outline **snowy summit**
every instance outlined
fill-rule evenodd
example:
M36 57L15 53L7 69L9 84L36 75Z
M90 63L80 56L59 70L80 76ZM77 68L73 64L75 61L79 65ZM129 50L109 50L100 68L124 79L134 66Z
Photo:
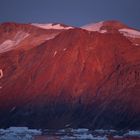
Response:
M102 33L106 33L108 31L100 28L102 27L104 22L102 21L97 23L93 23L80 27L83 29L90 31L96 31Z
M81 27L83 29L91 31L100 31L100 29L103 25L103 24L102 20L101 22L88 24Z
M40 28L47 29L51 29L64 30L72 29L73 27L61 24L53 23L44 24L34 23L30 24L32 25Z
M130 28L126 25L118 21L100 21L102 22L93 23L82 26L81 28L89 31L95 31L101 33L105 33L110 31L108 30L115 30L119 32L125 36L125 37L136 38L140 38L140 31Z

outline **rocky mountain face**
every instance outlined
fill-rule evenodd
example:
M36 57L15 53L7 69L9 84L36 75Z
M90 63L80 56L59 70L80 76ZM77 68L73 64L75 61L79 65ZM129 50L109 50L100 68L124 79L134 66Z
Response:
M117 21L106 21L84 26L80 28L54 23L56 24L28 24L6 23L0 24L0 127L19 126L23 126L43 128L85 127L93 129L101 128L108 129L140 129L140 31L129 27Z

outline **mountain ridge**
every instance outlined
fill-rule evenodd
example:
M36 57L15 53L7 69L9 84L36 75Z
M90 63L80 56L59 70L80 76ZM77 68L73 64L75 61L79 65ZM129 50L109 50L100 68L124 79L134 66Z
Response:
M1 44L7 40L15 41L20 35L19 30L30 34L10 50L0 53L0 68L3 72L3 76L0 80L0 111L0 123L1 127L8 127L13 125L17 126L21 126L25 125L30 127L49 128L64 128L68 123L72 127L85 127L93 129L97 128L132 129L140 129L140 102L139 104L140 96L140 49L140 40L139 36L127 36L117 31L97 32L99 31L90 31L79 28L74 28L66 30L46 29L42 29L30 26L28 33L28 24L26 28L22 25L18 29L14 25L14 30L10 30L3 32L3 27L0 27L0 33L1 37L0 42ZM55 36L49 40L50 35ZM0 47L1 49L3 47L0 43Z

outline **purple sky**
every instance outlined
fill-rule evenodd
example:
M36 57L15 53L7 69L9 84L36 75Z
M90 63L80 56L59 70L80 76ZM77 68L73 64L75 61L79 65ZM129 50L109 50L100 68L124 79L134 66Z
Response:
M140 0L0 0L0 22L14 21L15 22L22 22L26 23L37 22L45 23L50 22L58 22L67 24L75 26L79 26L94 22L96 22L104 20L110 20L114 19L119 20L123 22L132 27L134 27L140 29Z

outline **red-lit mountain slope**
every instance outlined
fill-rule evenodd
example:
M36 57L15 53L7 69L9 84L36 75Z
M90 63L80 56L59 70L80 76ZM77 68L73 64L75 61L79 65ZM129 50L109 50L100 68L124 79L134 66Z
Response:
M0 87L0 126L7 127L11 125L15 125L19 126L24 125L32 127L40 127L53 128L64 127L68 125L71 127L106 128L112 128L117 129L126 128L140 128L140 32L116 21L108 21L92 24L79 28L75 28L58 24L24 24L6 23L0 25L0 68L1 72Z

